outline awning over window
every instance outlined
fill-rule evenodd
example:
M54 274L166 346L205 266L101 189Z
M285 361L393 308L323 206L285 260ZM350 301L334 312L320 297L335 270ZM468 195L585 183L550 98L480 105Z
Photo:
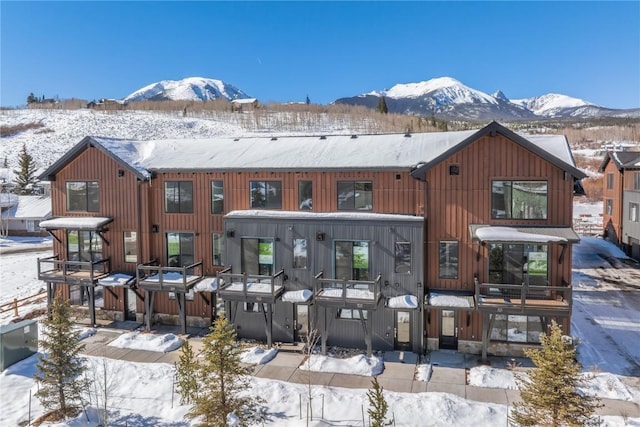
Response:
M471 224L469 227L472 239L482 242L532 243L576 243L580 240L578 236L571 227L554 227L516 226L512 227L500 226L493 226L482 224Z
M100 231L105 225L113 221L113 219L108 217L62 217L43 221L40 222L39 227L48 230L68 229L75 230Z

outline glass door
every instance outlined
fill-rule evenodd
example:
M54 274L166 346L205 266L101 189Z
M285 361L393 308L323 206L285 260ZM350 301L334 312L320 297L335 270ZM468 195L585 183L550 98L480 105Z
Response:
M456 312L453 310L441 310L440 325L439 348L442 349L452 349L457 350L458 344L457 334L458 330Z
M408 311L401 311L399 310L395 312L395 334L394 347L396 350L409 351L412 349L411 336L411 313Z

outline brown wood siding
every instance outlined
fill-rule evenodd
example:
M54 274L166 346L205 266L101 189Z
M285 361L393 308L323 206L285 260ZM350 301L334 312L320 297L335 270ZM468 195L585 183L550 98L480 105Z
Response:
M607 238L613 241L617 244L621 243L623 216L622 208L623 190L628 184L624 182L625 176L617 168L614 162L610 160L604 170L603 185L603 225L604 229L607 233ZM607 189L607 174L613 174L613 189ZM607 198L613 201L612 213L610 216L607 212L606 203ZM631 179L634 177L631 174Z
M474 291L474 275L481 281L487 281L488 251L484 247L480 252L480 261L477 260L478 242L472 242L468 226L472 224L513 225L555 225L570 226L572 222L572 199L573 179L564 180L564 171L505 137L499 134L495 137L485 136L429 170L427 174L428 188L428 207L426 265L426 283L429 288ZM547 181L548 201L547 220L517 220L491 219L491 181L501 179L511 180L518 179ZM459 242L459 270L457 279L439 279L439 241L454 240ZM570 283L571 251L566 251L562 265L552 261L559 259L559 246L550 244L550 283L560 285L562 279ZM449 167L453 164L459 165L459 175L449 175ZM480 332L475 330L470 333L477 337Z

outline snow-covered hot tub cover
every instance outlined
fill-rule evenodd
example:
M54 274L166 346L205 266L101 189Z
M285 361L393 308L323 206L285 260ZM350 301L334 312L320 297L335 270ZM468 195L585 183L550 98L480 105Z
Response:
M399 309L399 308L410 309L418 309L418 300L416 296L412 295L404 295L400 296L389 298L387 302L387 307Z
M431 292L428 299L429 303L429 306L436 307L448 307L465 308L470 309L474 308L474 302L473 295L460 295Z
M193 288L194 292L216 292L218 289L218 277L205 276L202 280L197 283ZM224 284L224 280L221 280L221 283Z
M301 290L291 291L285 292L282 296L282 301L286 302L299 303L308 302L311 298L313 294L312 290L306 289Z
M103 278L98 280L98 284L103 286L120 287L128 286L135 278L134 276L122 273L115 273Z

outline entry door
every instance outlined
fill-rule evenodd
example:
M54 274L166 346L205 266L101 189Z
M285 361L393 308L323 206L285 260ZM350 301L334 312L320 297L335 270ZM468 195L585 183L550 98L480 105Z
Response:
M136 299L137 297L134 290L130 289L126 289L126 308L125 314L126 320L131 320L136 321L136 314L137 310L136 303Z
M301 304L296 304L296 323L294 340L297 342L301 342L305 341L308 337L309 330L309 306Z
M411 333L411 313L408 311L399 311L399 310L395 312L395 333L394 348L397 350L408 351L412 350Z
M440 325L439 348L442 349L453 349L457 350L458 344L457 333L458 329L456 313L454 310L441 310Z

